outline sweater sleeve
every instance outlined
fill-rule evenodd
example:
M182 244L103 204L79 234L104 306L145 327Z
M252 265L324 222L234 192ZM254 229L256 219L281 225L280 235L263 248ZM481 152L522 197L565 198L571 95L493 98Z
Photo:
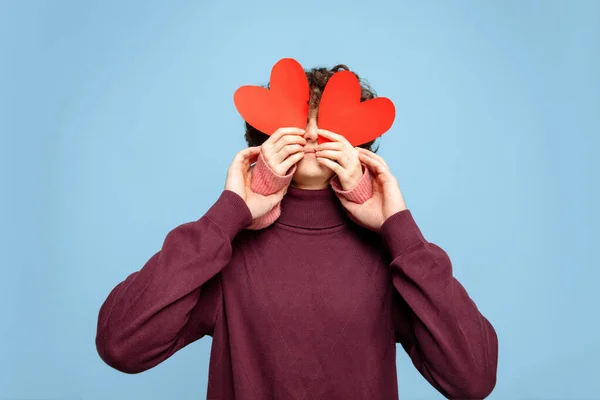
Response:
M200 219L177 226L167 234L160 250L151 257L140 270L132 273L111 291L99 310L96 338L96 348L102 360L112 367L124 373L140 373L157 365L182 348L206 335L212 335L216 315L222 300L220 272L230 261L232 254L232 241L252 220L251 212L241 197L232 191L224 190L218 199Z
M372 175L368 167L363 163L361 163L363 174L360 180L353 188L344 191L338 176L334 175L330 181L330 184L333 190L338 194L342 195L347 199L356 203L362 204L372 197L373 193L372 188Z
M390 269L394 288L394 325L397 342L401 344L422 376L445 397L455 399L483 399L491 393L496 383L498 352L498 341L496 333L490 322L484 317L459 281L453 277L451 260L442 248L425 240L410 211L406 209L389 217L381 227L380 234L391 256Z
M251 176L251 188L253 192L263 195L269 195L274 193L289 185L296 170L297 166L295 165L283 176L279 175L270 168L260 153ZM362 203L372 197L372 175L365 164L361 164L363 169L363 175L356 186L349 190L344 190L341 185L339 179L336 174L330 181L330 185L335 192L356 203ZM274 223L281 214L280 203L277 203L268 213L261 217L254 219L251 225L246 229L255 230L262 229ZM360 224L349 212L348 215L354 222Z

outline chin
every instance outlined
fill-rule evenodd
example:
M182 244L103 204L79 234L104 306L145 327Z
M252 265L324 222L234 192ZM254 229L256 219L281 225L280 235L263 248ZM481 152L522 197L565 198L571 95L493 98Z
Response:
M311 180L320 180L327 181L335 174L332 170L316 161L316 158L312 157L305 157L297 163L297 169L295 175L310 179Z

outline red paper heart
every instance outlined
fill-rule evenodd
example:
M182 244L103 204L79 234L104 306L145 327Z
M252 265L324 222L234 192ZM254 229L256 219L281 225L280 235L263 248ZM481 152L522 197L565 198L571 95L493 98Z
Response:
M360 83L354 74L350 71L341 71L334 74L328 81L323 92L319 106L317 125L322 129L343 135L354 147L368 142L380 136L391 128L395 118L395 107L391 100L381 97L361 102L361 88ZM319 136L319 143L331 140Z
M246 85L238 88L234 94L234 102L238 111L245 121L258 130L269 135L273 134L280 127L294 127L305 129L307 124L309 92L309 84L304 69L295 59L285 58L277 62L272 69L270 79L269 89L257 86Z
M271 136L280 127L297 127L305 130L307 124L309 92L309 86L305 71L295 59L285 58L273 65L270 78L270 89L248 85L238 88L234 94L234 102L238 111L245 121L260 131ZM395 107L389 99L381 97L360 103L361 91L360 82L351 71L341 71L334 74L329 80L324 89L319 106L317 124L321 128L342 135L355 147L377 138L390 129L395 118ZM322 143L330 140L319 135L318 142Z

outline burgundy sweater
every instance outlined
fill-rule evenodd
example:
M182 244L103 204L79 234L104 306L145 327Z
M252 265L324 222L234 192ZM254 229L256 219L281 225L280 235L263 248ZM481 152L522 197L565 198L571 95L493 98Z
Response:
M160 250L151 257L140 270L132 273L111 291L99 311L96 344L99 355L109 366L126 373L140 373L159 364L187 345L207 335L212 337L207 393L207 399L234 400L261 399L397 399L396 343L400 343L418 370L429 383L447 398L480 399L491 393L496 381L498 341L494 329L452 274L452 264L444 250L424 238L409 210L400 211L387 219L377 234L353 223L331 189L305 190L290 186L280 205L280 215L274 223L261 230L244 229L253 223L250 211L241 197L226 189L201 218L178 226L168 233Z

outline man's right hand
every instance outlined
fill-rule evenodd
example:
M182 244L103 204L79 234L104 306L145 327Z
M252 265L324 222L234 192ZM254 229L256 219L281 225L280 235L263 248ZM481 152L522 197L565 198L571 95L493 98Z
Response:
M303 150L307 142L303 136L306 131L302 129L291 127L278 128L260 147L263 157L267 165L277 174L281 176L286 175L288 170L295 164L303 158L305 154Z
M279 192L266 196L261 195L256 193L251 190L251 164L255 162L261 150L261 146L255 146L246 148L238 152L234 158L228 170L224 189L232 191L239 195L246 203L251 212L253 219L261 217L269 212L276 204L280 202L287 191L287 187L282 188Z

